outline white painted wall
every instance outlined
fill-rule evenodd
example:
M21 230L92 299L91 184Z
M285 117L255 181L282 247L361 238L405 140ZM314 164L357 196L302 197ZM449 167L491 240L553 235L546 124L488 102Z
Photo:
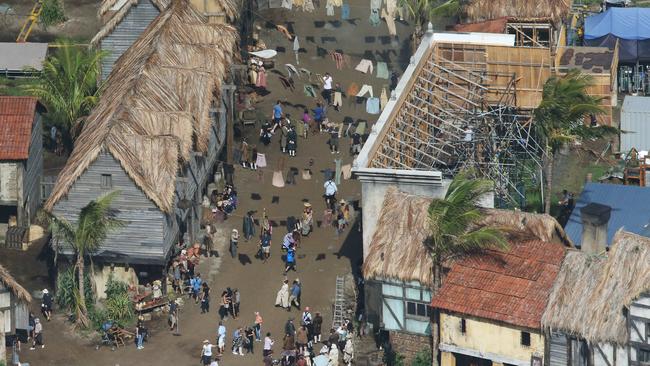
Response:
M0 163L0 201L16 201L18 196L16 180L17 176L17 163Z

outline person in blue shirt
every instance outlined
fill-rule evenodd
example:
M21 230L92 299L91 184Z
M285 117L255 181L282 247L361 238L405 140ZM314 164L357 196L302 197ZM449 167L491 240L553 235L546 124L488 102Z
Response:
M322 132L322 123L325 117L325 111L321 104L322 103L317 103L317 107L313 110L314 114L314 119L318 127L317 131L315 130L314 132Z
M289 306L287 310L290 311L291 307L291 306L295 304L298 309L300 309L299 299L301 292L301 288L300 283L298 279L297 279L293 281L293 283L292 287L290 291L291 292L289 300Z
M292 245L288 250L287 252L286 259L286 265L284 273L286 275L287 272L291 269L295 271L296 271L295 267L296 263L295 253L295 249Z
M193 298L195 299L195 303L198 303L199 299L199 293L201 289L201 286L203 282L200 276L200 273L197 273L196 276L191 279L190 282L191 288L192 286Z
M276 131L275 130L280 124L282 117L283 112L282 109L281 101L277 99L276 105L274 105L273 110L273 116L274 126L272 132Z

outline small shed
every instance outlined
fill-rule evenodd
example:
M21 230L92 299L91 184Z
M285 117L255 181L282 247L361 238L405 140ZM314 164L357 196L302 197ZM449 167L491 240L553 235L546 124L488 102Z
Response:
M48 43L30 43L0 42L0 74L6 77L17 77L30 75L35 70L40 72L42 69L42 65L47 55Z
M635 148L639 151L646 151L650 149L650 97L635 96L627 95L624 100L621 112L621 123L620 127L621 131L620 140L621 138L620 151L626 153Z
M0 265L0 326L2 326L5 334L10 335L23 332L22 336L26 336L26 332L29 324L29 308L32 298L28 291L23 288L11 275L6 268Z

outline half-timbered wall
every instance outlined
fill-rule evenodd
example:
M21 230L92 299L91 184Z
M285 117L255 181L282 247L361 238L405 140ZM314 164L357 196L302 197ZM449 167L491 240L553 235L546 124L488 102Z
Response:
M628 324L628 330L630 338L630 366L638 366L650 364L650 292L642 295L632 303L629 309Z

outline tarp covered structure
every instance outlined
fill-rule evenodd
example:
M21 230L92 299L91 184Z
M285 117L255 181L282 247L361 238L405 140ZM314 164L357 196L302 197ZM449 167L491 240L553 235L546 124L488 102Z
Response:
M619 63L650 62L650 8L610 8L605 12L585 18L585 27L584 40L586 46L607 47L613 49L619 40Z

